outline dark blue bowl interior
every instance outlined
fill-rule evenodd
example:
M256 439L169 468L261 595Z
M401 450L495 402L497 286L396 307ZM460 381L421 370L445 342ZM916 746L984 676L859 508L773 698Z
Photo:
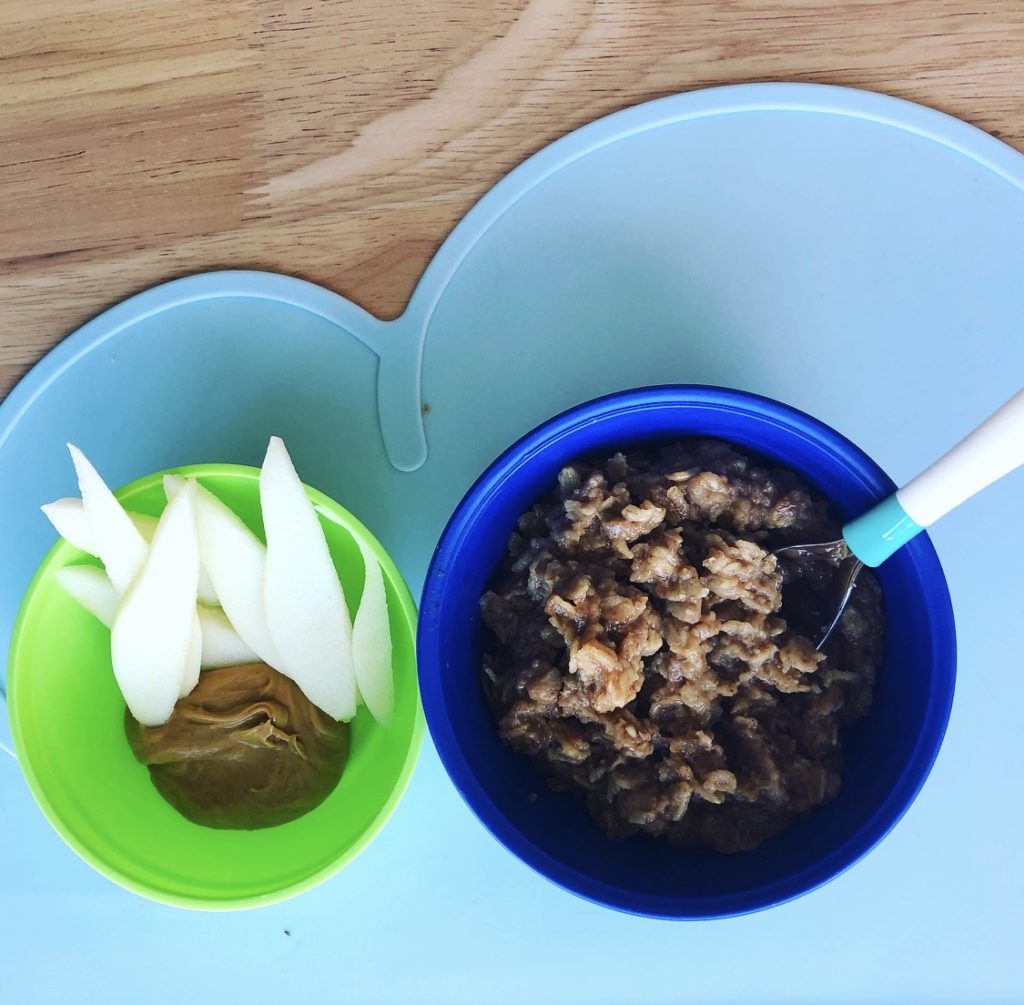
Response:
M478 678L485 637L478 602L503 557L507 538L521 513L553 487L558 469L571 458L604 454L627 445L698 435L716 436L778 461L798 472L830 498L842 519L852 518L895 489L892 481L863 452L830 428L787 406L740 392L697 386L671 386L630 391L591 402L549 421L509 449L473 486L454 514L438 546L425 584L420 616L418 650L421 689L429 728L450 776L471 808L502 843L541 874L582 896L622 910L667 917L714 917L756 910L799 895L833 877L870 849L897 821L921 787L941 743L952 699L955 671L955 638L950 600L938 558L923 534L877 570L884 592L888 631L885 658L869 717L844 731L845 769L840 797L756 851L729 856L702 850L674 848L644 836L614 842L600 833L578 801L550 791L533 766L501 745Z

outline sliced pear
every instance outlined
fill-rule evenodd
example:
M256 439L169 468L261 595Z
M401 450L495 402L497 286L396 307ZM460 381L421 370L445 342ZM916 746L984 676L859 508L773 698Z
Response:
M69 496L44 505L40 508L50 521L60 536L77 548L93 556L98 556L98 549L82 499ZM157 524L157 518L146 514L128 512L129 519L148 544L151 540Z
M196 489L187 486L166 508L158 524L149 553L120 603L112 625L111 650L114 673L131 714L143 725L156 726L168 721L195 658L196 592L199 568L199 552L196 522ZM83 493L88 511L90 497Z
M118 605L118 597L115 589L103 570L95 567L82 565L65 567L57 571L56 576L58 582L67 593L108 628L113 624ZM193 639L190 647L189 660L183 672L180 696L184 697L193 689L198 681L201 655L203 651L203 638L198 616L193 627Z
M188 654L182 673L182 677L179 690L179 697L186 697L198 683L201 670L201 664L203 648L203 635L200 620L197 612L194 620Z
M201 664L203 670L244 665L258 661L258 655L242 641L224 612L219 608L211 608L200 606L198 612L202 636L202 649Z
M207 571L201 562L198 590L199 603L211 607L219 606L220 602ZM185 484L186 479L177 475L169 474L164 476L164 488L166 497L169 503Z
M146 560L147 544L124 509L88 460L76 446L68 445L77 474L85 513L88 519L96 553L103 563L110 579L119 594L124 594Z
M198 597L200 603L210 607L215 607L221 605L208 573L204 566L201 565L200 570L198 584Z
M353 718L356 707L356 689L352 658L351 624L343 591L318 518L280 437L271 438L260 476L260 491L267 541L264 589L266 620L279 660L274 667L293 679L309 700L331 716L342 721Z
M102 569L92 566L83 565L60 568L56 573L56 578L61 587L75 600L108 628L112 625L118 605L118 595L106 574Z
M56 500L41 507L42 512L49 520L59 535L75 547L91 555L96 555L96 547L90 524L81 499L70 497Z
M205 670L257 662L258 657L238 636L222 609L199 606L197 610L198 624L193 627L199 639L200 669ZM83 607L109 628L113 622L118 603L117 593L103 570L93 566L82 565L65 567L57 571L56 578L63 589ZM193 668L183 679L183 688L187 680L192 680L192 684L182 695L189 693L198 679Z
M379 561L363 542L358 541L365 568L364 588L352 629L353 662L358 691L374 719L386 727L392 723L394 707L394 692L392 662L392 644L384 580Z
M263 661L277 668L277 656L266 621L263 599L263 588L267 549L231 509L206 489L197 484L197 514L201 556L226 615L239 637Z

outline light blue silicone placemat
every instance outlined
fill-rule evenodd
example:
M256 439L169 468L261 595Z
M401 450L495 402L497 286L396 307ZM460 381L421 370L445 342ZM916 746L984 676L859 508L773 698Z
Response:
M335 295L288 278L249 273L206 274L155 289L115 308L65 341L0 406L0 652L5 650L18 599L53 536L35 507L75 488L62 443L73 438L115 484L168 465L215 460L257 463L270 432L284 436L304 477L357 513L390 549L416 593L442 523L473 477L510 441L552 412L611 389L664 381L718 382L775 396L819 416L858 442L899 481L911 476L1024 383L1024 157L974 129L926 109L863 92L799 85L752 85L687 94L631 109L579 131L537 155L486 195L441 248L400 320L383 324ZM960 676L949 734L930 781L906 817L874 853L830 885L791 904L747 918L694 925L636 919L591 906L547 884L497 846L458 800L428 742L407 796L380 838L339 876L293 902L242 915L202 915L156 906L118 889L80 863L43 821L12 758L0 757L0 998L11 1003L338 1000L357 1002L760 1002L1021 1001L1024 992L1017 954L1024 896L1023 819L1014 632L1021 615L1024 547L1016 530L1024 489L1019 472L952 515L933 531L952 589L960 636Z

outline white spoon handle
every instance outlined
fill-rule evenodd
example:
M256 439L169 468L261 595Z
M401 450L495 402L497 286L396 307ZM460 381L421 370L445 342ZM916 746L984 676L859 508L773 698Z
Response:
M927 527L975 494L1024 463L1024 389L1022 389L979 426L943 456L896 493L899 502L907 514L920 526Z
M843 536L853 555L869 566L877 566L920 532L979 491L1024 463L1024 388L989 418L937 461L898 491L843 528Z

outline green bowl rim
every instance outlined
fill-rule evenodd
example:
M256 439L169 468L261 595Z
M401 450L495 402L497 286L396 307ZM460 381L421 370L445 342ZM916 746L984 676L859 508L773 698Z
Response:
M314 887L339 871L359 855L380 832L406 791L420 752L425 731L425 721L418 685L418 673L413 675L416 692L416 709L407 752L397 780L379 813L355 842L335 860L303 879L260 894L242 897L206 898L174 894L126 876L81 842L65 825L50 803L34 771L26 749L17 713L19 680L17 652L23 627L28 618L34 596L50 570L73 546L59 538L37 568L22 599L12 632L8 656L7 703L15 753L33 796L54 830L77 855L101 874L123 888L156 902L178 907L211 911L229 911L270 905L288 899ZM398 594L402 612L415 646L418 613L412 594L391 557L364 524L343 506L313 487L305 485L309 497L324 513L368 546L377 558ZM250 478L259 474L259 469L253 466L223 463L208 463L175 467L145 475L116 490L114 494L120 498L150 486L168 473L186 477L210 475Z

